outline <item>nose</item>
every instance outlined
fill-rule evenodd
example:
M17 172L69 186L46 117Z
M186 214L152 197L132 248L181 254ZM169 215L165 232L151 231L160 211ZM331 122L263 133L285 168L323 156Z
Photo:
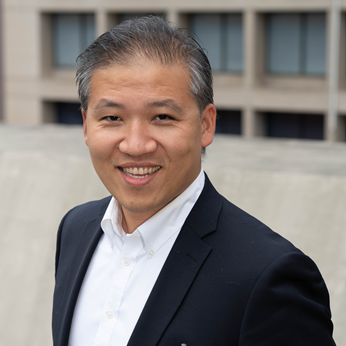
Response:
M133 156L139 156L147 154L154 152L157 148L157 143L154 139L150 134L150 129L144 124L139 122L135 122L128 125L125 131L124 136L120 142L118 147L121 152L128 155Z

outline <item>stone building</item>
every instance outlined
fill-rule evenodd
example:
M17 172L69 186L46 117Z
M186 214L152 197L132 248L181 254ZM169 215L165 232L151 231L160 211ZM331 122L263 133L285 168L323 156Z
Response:
M36 124L53 122L68 123L81 123L81 118L74 79L76 56L98 35L125 19L148 14L163 16L181 26L192 30L206 49L214 71L215 101L219 113L218 132L237 134L247 137L263 136L340 141L345 141L346 125L345 25L346 1L314 0L232 0L197 1L169 0L130 0L125 2L116 0L3 0L3 23L4 119L5 123Z

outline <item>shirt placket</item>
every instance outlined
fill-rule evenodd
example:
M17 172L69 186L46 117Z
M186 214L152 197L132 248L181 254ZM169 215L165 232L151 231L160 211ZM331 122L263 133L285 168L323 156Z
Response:
M104 306L102 311L102 315L99 327L94 341L93 346L101 346L108 345L111 339L112 334L117 322L122 300L125 293L127 284L131 274L136 264L137 255L142 248L143 244L139 235L133 235L130 237L125 237L123 245L120 252L117 257L114 271L111 283Z

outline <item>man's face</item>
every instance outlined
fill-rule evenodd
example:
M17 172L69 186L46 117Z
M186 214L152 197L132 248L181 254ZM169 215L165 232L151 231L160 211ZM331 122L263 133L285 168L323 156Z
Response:
M180 65L163 66L149 63L120 66L115 65L94 71L91 81L90 97L87 115L83 112L85 141L89 148L91 157L95 170L106 187L122 206L125 212L140 213L147 219L185 190L199 174L201 167L201 148L207 146L212 142L215 126L216 111L214 105L208 105L201 115L189 89L189 74Z

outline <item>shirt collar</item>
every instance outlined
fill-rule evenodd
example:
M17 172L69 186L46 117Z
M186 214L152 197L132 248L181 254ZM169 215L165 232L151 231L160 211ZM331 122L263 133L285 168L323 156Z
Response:
M121 239L126 235L122 228L122 215L120 207L118 201L113 197L112 197L101 222L101 227L104 232L108 238L111 244L112 248L119 239L116 238L119 238Z
M191 210L199 197L203 189L205 181L205 177L202 168L200 173L190 186L172 201L159 211L137 228L134 234L138 232L140 235L144 244L147 255L151 258L155 253L170 237L179 232ZM122 243L122 240L126 235L122 228L122 215L119 203L118 203L113 196L101 222L101 227L108 238L112 247L119 241Z

